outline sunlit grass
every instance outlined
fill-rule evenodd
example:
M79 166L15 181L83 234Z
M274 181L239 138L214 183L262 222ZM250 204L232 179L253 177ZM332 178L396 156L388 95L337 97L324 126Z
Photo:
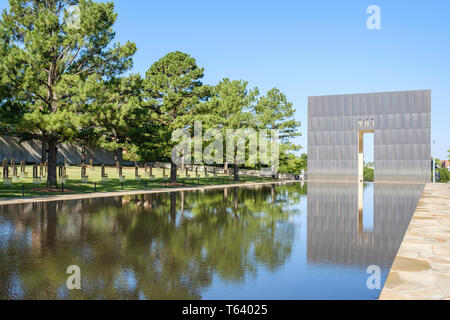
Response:
M119 175L118 170L114 167L105 167L105 171L108 176L108 183L101 183L101 167L97 166L92 168L88 167L86 173L89 178L89 182L84 184L81 180L81 167L77 166L72 166L67 168L67 180L64 184L64 194L62 183L58 182L58 189L49 191L46 187L45 179L44 183L40 184L33 184L33 179L32 174L33 170L33 166L26 166L26 171L28 174L28 178L19 180L11 185L4 185L2 180L0 180L0 199L27 197L43 196L65 194L71 194L120 191L127 191L166 188L174 188L182 186L189 186L187 187L214 185L231 184L235 183L232 176L218 175L216 177L211 173L206 178L203 171L199 172L200 178L195 178L195 171L189 171L190 178L185 176L185 171L178 171L179 179L176 185L169 185L170 170L166 168L166 179L163 178L163 170L159 169L153 168L152 173L155 177L153 180L146 176L143 168L139 168L140 182L135 179L135 167L123 167L122 173L126 180L122 183L119 179ZM273 181L271 179L260 177L240 176L240 182L260 182ZM20 178L20 166L19 169L19 176ZM12 173L10 169L10 178Z

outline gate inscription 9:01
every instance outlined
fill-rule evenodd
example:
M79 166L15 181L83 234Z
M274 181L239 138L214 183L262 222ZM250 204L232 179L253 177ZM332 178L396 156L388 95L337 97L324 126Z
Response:
M375 119L363 119L358 120L359 127L374 127L375 125Z

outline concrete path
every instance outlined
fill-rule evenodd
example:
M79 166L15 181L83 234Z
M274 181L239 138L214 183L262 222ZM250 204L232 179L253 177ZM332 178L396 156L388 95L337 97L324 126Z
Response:
M286 181L267 182L241 183L222 185L217 185L193 187L185 187L169 188L145 190L129 191L95 193L79 194L73 194L49 196L25 198L19 198L0 200L0 205L24 204L26 203L43 202L86 199L111 197L131 195L162 193L185 191L190 191L212 189L220 189L238 187L246 187L270 185L274 184L279 185L296 182L300 182L301 181L296 181L284 180Z
M423 194L392 267L379 300L395 300L400 299L404 300L429 299L450 299L450 184L426 184Z

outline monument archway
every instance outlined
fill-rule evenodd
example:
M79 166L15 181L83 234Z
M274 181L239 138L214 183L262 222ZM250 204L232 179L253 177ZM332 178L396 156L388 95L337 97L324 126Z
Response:
M431 90L426 90L356 94L308 97L308 180L317 181L336 181L359 182L361 177L361 145L364 133L374 132L374 154L375 182L396 182L425 183L430 181L431 137Z

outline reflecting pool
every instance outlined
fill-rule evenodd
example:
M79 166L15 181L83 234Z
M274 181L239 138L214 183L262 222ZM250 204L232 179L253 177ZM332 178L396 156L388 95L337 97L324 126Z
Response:
M367 274L367 268L374 265L380 267L382 287L423 190L424 185L354 184L293 183L293 184L178 192L158 194L0 206L0 299L378 299L381 289L368 289L367 280L372 274ZM68 290L66 283L69 276L65 270L72 265L79 266L81 271L81 290Z

